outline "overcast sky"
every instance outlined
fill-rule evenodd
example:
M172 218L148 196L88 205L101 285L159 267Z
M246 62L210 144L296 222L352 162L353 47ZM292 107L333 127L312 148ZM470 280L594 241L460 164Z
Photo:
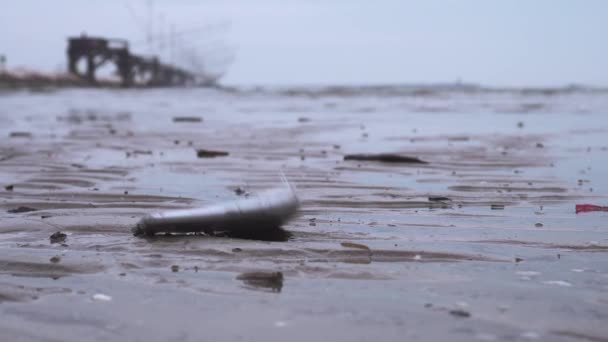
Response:
M435 83L459 80L490 85L561 85L573 83L608 86L608 1L602 0L422 0L418 1L394 0L154 0L152 6L154 31L169 32L173 22L177 32L194 31L180 36L180 45L202 50L226 44L234 48L235 59L224 79L225 84L322 84ZM3 0L0 9L0 54L7 54L9 66L21 65L48 70L65 66L66 37L86 31L90 35L126 38L134 42L133 52L147 53L146 34L150 26L148 0L117 0L95 1L69 0ZM208 24L215 24L216 33L210 34L195 30ZM164 49L165 60L170 53Z

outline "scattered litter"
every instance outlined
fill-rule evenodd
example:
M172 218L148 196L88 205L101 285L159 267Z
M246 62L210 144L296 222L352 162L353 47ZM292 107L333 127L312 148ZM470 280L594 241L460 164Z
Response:
M35 211L39 210L34 208L23 206L21 206L15 209L11 209L6 212L10 213L22 213Z
M454 310L450 310L449 313L454 316L456 317L467 318L471 316L471 314L467 311L460 309L456 309Z
M422 259L421 255L417 254L414 256L414 260L419 261Z
M100 293L99 293L92 295L92 299L96 301L111 301L112 299L112 297L108 295Z
M514 260L517 264L518 263L524 260L524 259L519 257L515 257Z
M344 156L344 160L374 161L384 162L391 163L407 163L428 164L427 162L423 161L416 157L403 156L395 154L383 153L379 154L352 154Z
M271 290L274 292L281 292L283 286L284 278L282 272L274 272L260 271L258 272L246 272L238 275L236 279L243 281L246 285L257 288L266 288Z
M451 199L447 197L437 196L430 196L429 195L428 200L433 202L444 201L451 201Z
M67 235L64 233L60 231L54 233L49 237L51 245L52 244L57 243L63 243L67 239Z
M32 136L32 134L28 132L11 132L9 136L12 138L31 138Z
M218 151L201 149L197 149L196 151L197 153L197 157L200 158L212 158L224 156L228 156L229 154L228 152L222 151Z
M522 276L535 276L540 275L540 272L532 271L517 271L516 274Z
M201 122L204 120L200 117L196 117L192 116L193 117L185 116L183 117L173 117L173 122L185 122L196 123Z
M351 248L355 248L359 249L368 250L369 252L370 248L368 246L361 244L349 242L342 242L341 245L342 247Z
M154 235L158 233L185 233L219 231L254 234L277 230L282 225L295 215L299 206L299 202L293 189L285 180L285 187L269 190L244 198L199 208L174 210L150 214L142 218L132 230L135 235Z
M600 206L588 204L577 204L575 208L576 212L576 214L583 213L601 211L608 212L608 206Z
M14 189L14 185L7 185L6 187L5 185L5 190L8 191L13 191Z
M491 210L504 210L506 206L497 204L492 204L491 206Z
M571 269L572 272L581 273L586 271L583 269Z
M549 285L554 285L566 287L570 287L573 285L570 283L565 281L557 280L553 280L551 281L545 281L542 283Z

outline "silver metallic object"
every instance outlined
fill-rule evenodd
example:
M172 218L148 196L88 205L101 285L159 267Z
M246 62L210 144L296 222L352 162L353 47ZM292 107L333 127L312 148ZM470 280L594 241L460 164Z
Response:
M134 235L153 235L157 233L185 233L215 231L247 232L277 229L296 214L299 206L298 199L293 188L284 180L285 187L265 191L255 195L229 202L216 204L200 208L173 210L150 214L143 217L133 229Z

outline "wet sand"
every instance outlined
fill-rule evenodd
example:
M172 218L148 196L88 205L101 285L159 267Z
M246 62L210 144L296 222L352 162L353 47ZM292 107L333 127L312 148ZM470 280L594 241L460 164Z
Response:
M46 93L12 92L0 94L0 288L0 340L51 341L109 340L188 341L213 340L318 340L589 341L608 341L608 263L607 212L575 214L575 203L608 204L608 92L571 90L506 90L496 91L392 88L174 90L64 90ZM299 216L279 231L270 234L133 237L130 230L144 214L164 209L187 208L238 198L236 188L252 193L280 184L281 171L295 185L302 204ZM428 163L389 163L372 160L344 160L345 155L392 153L419 159ZM51 243L49 237L58 230L67 234L64 242ZM199 155L201 150L225 153Z

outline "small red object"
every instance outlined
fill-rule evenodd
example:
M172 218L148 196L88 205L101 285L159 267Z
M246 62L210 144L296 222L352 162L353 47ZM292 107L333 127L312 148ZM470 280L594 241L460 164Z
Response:
M576 207L576 214L581 213L591 212L600 211L607 211L608 213L608 206L600 206L588 204L577 204Z

